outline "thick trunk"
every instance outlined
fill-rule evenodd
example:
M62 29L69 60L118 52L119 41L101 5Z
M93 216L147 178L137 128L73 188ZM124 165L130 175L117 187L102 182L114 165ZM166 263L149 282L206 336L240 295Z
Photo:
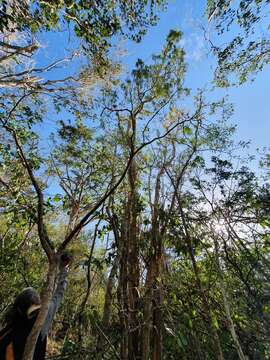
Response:
M163 298L162 291L159 278L161 273L160 269L161 263L161 259L154 258L151 262L149 268L145 285L146 289L145 297L144 314L144 324L142 338L142 360L148 360L150 357L150 353L152 359L158 360L162 360L162 346L163 338L162 334L163 330L163 319L162 310ZM151 344L153 344L153 348L151 349Z
M56 277L58 269L58 264L55 258L49 265L49 271L48 269L47 279L42 292L41 301L41 308L39 314L35 323L27 339L24 351L23 360L32 360L34 354L36 343L42 327L44 323L47 316L50 301L52 297Z

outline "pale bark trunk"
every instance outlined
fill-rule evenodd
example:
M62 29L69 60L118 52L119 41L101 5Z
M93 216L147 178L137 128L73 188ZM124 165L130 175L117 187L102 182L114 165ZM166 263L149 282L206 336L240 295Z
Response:
M236 333L235 328L231 315L230 306L227 296L223 281L221 279L220 283L220 286L224 304L226 314L228 325L228 327L232 337L234 343L240 360L247 360L247 357L245 356L240 343L238 337Z
M41 330L47 316L48 311L51 298L53 294L55 281L57 273L58 268L58 264L55 258L55 261L53 261L49 264L49 268L46 282L43 289L41 299L41 308L39 314L35 323L27 339L22 360L32 360L34 355L36 343Z

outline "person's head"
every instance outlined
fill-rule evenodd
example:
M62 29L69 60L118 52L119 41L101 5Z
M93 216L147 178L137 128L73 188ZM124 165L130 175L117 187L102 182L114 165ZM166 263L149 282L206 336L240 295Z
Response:
M16 297L14 302L9 308L5 314L3 320L4 324L9 324L21 320L26 321L24 320L34 319L37 315L39 311L40 307L40 296L33 288L29 287L23 290Z
M29 287L23 290L16 298L13 305L16 310L23 316L29 318L36 316L40 308L40 296L33 288Z

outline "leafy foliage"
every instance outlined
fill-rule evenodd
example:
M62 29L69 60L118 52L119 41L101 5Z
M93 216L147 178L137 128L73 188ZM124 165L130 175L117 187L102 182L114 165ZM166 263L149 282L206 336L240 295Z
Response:
M210 21L214 21L218 34L223 38L228 30L230 35L230 40L226 42L226 45L213 45L213 49L218 59L218 66L215 73L216 80L219 86L227 86L231 83L244 83L248 78L252 77L266 66L269 62L270 45L269 38L269 25L268 21L269 9L269 0L259 0L238 1L234 3L228 0L224 0L218 1L208 0L207 14Z
M233 137L236 127L229 122L234 107L225 99L210 101L206 91L198 90L195 95L185 87L186 64L181 31L170 30L162 49L147 61L138 58L133 70L123 75L119 73L120 66L107 62L114 35L121 34L139 42L148 26L156 23L156 9L165 5L163 1L14 1L10 3L2 2L0 28L9 37L12 30L33 36L42 31L61 31L70 25L92 61L83 66L77 78L58 79L40 78L58 63L44 68L34 67L26 70L25 57L34 55L38 47L32 42L19 47L12 40L2 44L1 68L0 153L0 311L2 315L18 291L29 284L46 292L49 287L44 281L57 261L61 251L67 247L74 257L69 276L69 286L50 335L48 350L49 356L66 359L150 359L266 359L270 359L269 336L269 229L270 187L268 179L250 168L250 158L237 157ZM221 33L236 22L245 35L249 34L262 17L262 6L269 6L268 1L239 1L233 9L230 1L209 1L209 17L221 21L216 25ZM246 48L243 36L234 39L226 49L216 49L220 60L216 75L220 81L226 81L231 71L239 70L242 77L261 67L250 58L263 45L258 42ZM265 154L261 162L263 174L269 174L269 155ZM239 61L249 61L249 65L240 69L239 62L230 63L240 49ZM95 70L100 63L104 68L97 74Z
M161 0L149 1L140 0L135 2L117 1L110 0L105 2L99 1L78 0L74 1L67 0L39 1L19 1L15 0L9 3L6 1L2 1L0 31L20 31L25 30L35 32L46 30L60 29L71 26L75 34L84 41L83 47L92 54L101 55L110 46L111 37L118 34L123 34L138 42L146 32L148 26L156 24L157 21L156 8L161 8L166 5L166 1Z

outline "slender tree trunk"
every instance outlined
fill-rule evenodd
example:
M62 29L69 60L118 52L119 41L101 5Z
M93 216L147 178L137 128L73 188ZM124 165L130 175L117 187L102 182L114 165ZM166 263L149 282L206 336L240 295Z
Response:
M196 281L197 287L199 291L201 299L203 304L204 310L209 327L212 334L212 340L213 348L217 357L218 360L224 360L224 358L222 350L218 333L213 324L214 320L212 315L210 306L206 296L202 287L200 278L199 271L192 247L188 243L188 249L189 255L191 259L193 269Z
M112 306L112 298L113 300L112 294L114 283L118 268L118 258L116 257L114 261L113 265L111 269L107 284L105 296L104 308L102 322L103 329L106 330L109 324Z
M192 347L191 352L192 350L192 354L190 358L191 360L195 359L200 360L204 360L204 357L201 348L200 342L195 332L193 330L191 333L192 345Z
M143 323L144 323L143 329L142 340L142 360L147 360L149 359L150 351L150 344L151 332L153 324L153 289L155 268L155 263L152 259L151 261L148 270L145 284L146 290L144 300L144 319Z
M86 292L84 297L79 308L79 312L77 316L78 326L78 342L81 343L82 341L82 335L83 325L82 327L83 320L83 316L88 300L90 296L92 283L91 275L91 271L92 259L95 247L97 235L98 228L101 220L99 220L95 226L95 228L92 242L90 252L87 263L87 275L86 273L87 287Z
M127 286L128 282L127 277L128 277L127 273L128 245L128 215L127 217L128 208L127 203L124 208L124 214L122 222L121 233L119 240L119 244L118 249L120 255L119 262L119 271L118 290L119 316L121 328L121 333L120 354L122 360L128 360L128 350L129 352L128 343L129 320L128 291Z
M139 251L138 238L137 219L138 215L137 204L138 195L137 190L138 185L137 182L138 177L136 160L133 158L128 171L128 204L127 208L128 222L128 239L127 243L128 247L127 262L128 299L128 307L129 329L128 327L129 335L129 360L140 359L140 352L139 346L140 340L140 326L138 318L139 308L139 281L140 277L139 262ZM129 152L134 153L136 142L136 116L131 115L129 119L128 128L127 132L129 136L128 144Z
M138 245L137 222L137 208L136 175L136 166L135 162L130 166L129 177L129 183L130 189L129 200L130 204L129 229L129 242L128 267L128 281L129 303L129 317L130 321L129 344L129 359L139 359L139 347L140 331L138 317L139 293L139 256L138 258L139 250Z
M119 261L118 262L118 257L116 257L112 266L108 280L106 289L104 305L103 309L102 326L102 330L105 335L107 335L110 320L112 305L112 299L113 301L112 293L114 285L115 279L117 273ZM97 340L97 344L96 346L97 352L101 352L104 347L105 341L105 337L101 335L99 335Z
M154 297L155 298L154 303L154 317L153 315L154 332L153 351L152 360L162 360L163 358L163 314L162 310L163 298L162 290L160 286L158 286L158 287L154 292L156 293Z
M219 253L217 239L214 239L215 246L216 258L217 268L219 276L219 283L222 296L226 315L228 327L229 330L240 360L246 360L247 358L244 354L239 340L235 329L234 323L232 319L230 305L225 287L222 269L221 269L219 257Z
M247 360L247 357L245 356L241 346L240 342L236 333L235 328L231 315L230 305L228 299L224 285L223 281L221 279L220 281L220 286L224 304L226 314L228 325L228 327L232 337L234 343L240 360Z
M142 345L142 359L147 360L150 358L151 344L151 337L153 340L153 346L151 358L154 360L162 360L162 341L163 343L162 334L163 325L162 316L162 302L163 304L160 276L161 272L162 250L162 237L159 230L158 215L159 212L160 184L161 177L165 170L161 169L157 176L156 182L154 203L152 207L152 217L151 246L154 253L151 257L149 264L145 286L146 287L144 313L144 321Z
M192 239L189 233L189 229L186 220L185 215L183 211L180 197L177 191L176 195L181 218L185 232L185 239L188 251L189 256L191 261L195 277L197 288L199 292L201 297L205 315L212 335L212 343L213 349L218 360L224 360L223 352L221 346L220 339L217 330L214 325L213 317L209 303L202 286L199 271L195 257L192 243Z

